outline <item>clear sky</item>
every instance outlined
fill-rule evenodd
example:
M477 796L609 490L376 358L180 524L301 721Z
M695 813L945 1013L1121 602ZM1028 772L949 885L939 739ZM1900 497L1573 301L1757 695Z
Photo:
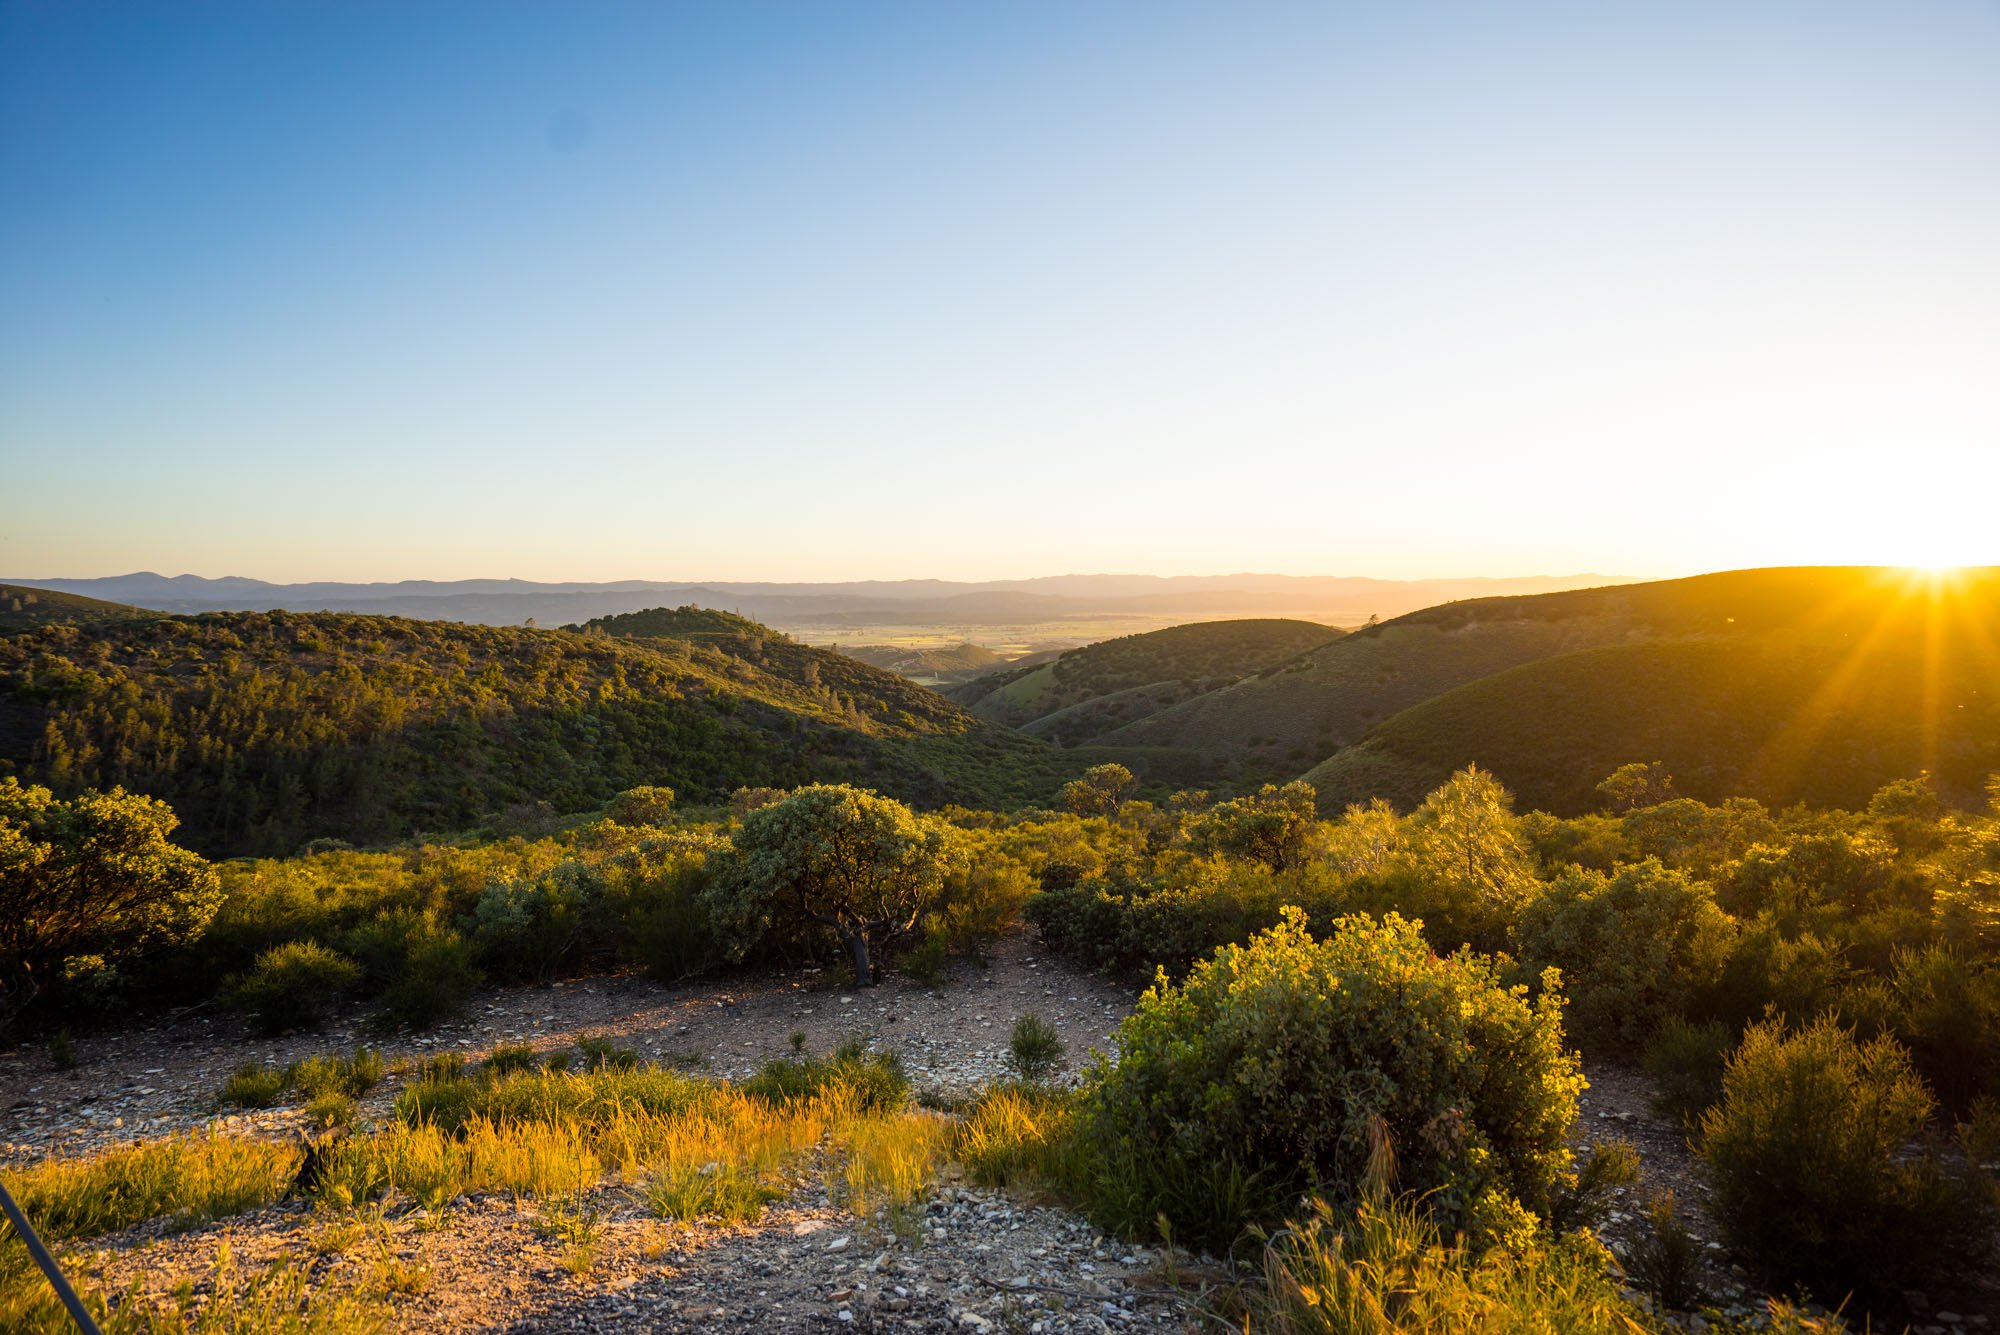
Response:
M841 3L164 3L0 3L0 577L92 576L141 569L277 579L1010 577L1085 570L1371 574L1675 573L1782 562L2000 562L2000 4L1989 0L1661 0L1657 4Z

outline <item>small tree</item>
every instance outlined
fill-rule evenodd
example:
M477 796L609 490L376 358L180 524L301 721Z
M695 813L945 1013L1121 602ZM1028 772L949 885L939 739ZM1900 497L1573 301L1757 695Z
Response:
M882 953L938 903L946 875L956 855L947 828L921 818L897 801L845 785L820 785L798 789L780 802L749 812L736 835L731 863L708 892L715 923L732 958L739 959L780 924L817 925L835 933L851 956L857 987L878 981Z
M87 791L70 800L57 800L48 788L23 786L11 777L0 781L0 999L0 1019L27 1002L51 976L83 964L113 965L153 949L194 939L220 906L222 892L216 871L200 856L169 842L178 820L166 803L113 788L110 792Z
M1404 825L1417 869L1477 895L1491 905L1515 905L1534 883L1530 860L1511 811L1512 797L1489 773L1469 765L1431 793Z
M1296 780L1281 786L1266 784L1256 794L1220 803L1198 819L1191 832L1191 841L1200 852L1217 852L1262 863L1274 871L1284 871L1300 865L1316 818L1316 792L1310 785Z
M1120 764L1108 763L1090 767L1082 777L1065 785L1060 796L1064 808L1079 816L1112 816L1117 814L1120 804L1136 787L1137 780L1130 770Z
M1607 811L1622 813L1659 805L1677 798L1672 778L1662 761L1628 763L1620 766L1596 786L1596 793Z

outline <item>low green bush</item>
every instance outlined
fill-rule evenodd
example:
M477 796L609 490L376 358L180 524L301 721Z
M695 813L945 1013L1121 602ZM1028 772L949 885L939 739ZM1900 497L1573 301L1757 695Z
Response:
M250 973L238 980L231 990L231 1001L244 1011L257 1031L269 1035L320 1025L330 1004L342 993L355 986L361 978L361 967L354 961L309 939L276 946L259 956Z
M577 1047L583 1058L583 1067L586 1072L596 1072L604 1070L631 1070L637 1065L637 1053L631 1049L618 1047L611 1038L601 1035L585 1035L578 1038Z
M1888 1023L1947 1108L1962 1113L1983 1096L2000 1095L2000 964L1975 959L1964 950L1938 944L1894 951L1889 989L1893 1007Z
M1885 1035L1863 1044L1836 1022L1824 1017L1802 1030L1771 1021L1750 1027L1724 1072L1722 1101L1701 1118L1698 1150L1713 1189L1713 1210L1727 1237L1775 1283L1803 1285L1828 1302L1837 1302L1853 1291L1867 1301L1969 1263L1989 1241L1990 1201L1983 1185L1964 1178L1942 1157L1919 1145L1936 1103L1902 1047Z
M1038 1015L1028 1014L1018 1018L1012 1030L1005 1063L1009 1071L1019 1079L1032 1084L1044 1081L1058 1070L1066 1053L1066 1045L1057 1030Z
M948 938L942 930L928 930L918 945L901 953L897 961L897 967L904 975L922 986L934 988L942 985L949 944Z
M463 1014L467 1002L487 979L474 962L473 946L457 932L422 919L416 928L401 934L385 978L376 991L383 1026L423 1030Z
M767 1062L756 1075L742 1082L743 1093L779 1106L815 1097L837 1088L850 1093L859 1109L870 1111L893 1111L908 1102L909 1082L895 1053L866 1053L857 1042L843 1044L830 1059L807 1054Z
M1672 1016L1656 1029L1642 1053L1642 1064L1653 1080L1652 1109L1659 1115L1670 1118L1689 1130L1697 1125L1701 1116L1721 1098L1723 1072L1735 1039L1729 1027L1717 1020L1699 1023Z
M384 1068L381 1056L375 1049L361 1048L351 1056L313 1057L294 1064L285 1071L285 1083L310 1099L330 1092L357 1098L368 1092L381 1080Z
M285 1091L287 1080L283 1071L266 1067L256 1062L249 1062L238 1066L226 1081L219 1095L219 1104L252 1109L261 1109L275 1106Z
M1669 1309L1688 1310L1703 1297L1700 1281L1702 1242L1691 1233L1680 1215L1674 1194L1670 1190L1643 1196L1638 1213L1643 1227L1628 1249L1624 1264L1630 1280Z
M355 1098L337 1090L329 1090L311 1097L304 1108L307 1125L318 1131L337 1131L351 1126L358 1112Z
M1434 955L1416 925L1398 918L1342 917L1323 941L1310 937L1301 910L1286 909L1281 924L1244 947L1225 948L1177 987L1160 980L1118 1029L1116 1060L1100 1059L1087 1076L1078 1129L1095 1166L1085 1192L1094 1218L1127 1236L1151 1231L1162 1214L1180 1239L1227 1247L1247 1224L1277 1225L1287 1204L1307 1190L1352 1202L1371 1184L1425 1196L1445 1228L1485 1237L1528 1233L1571 1162L1565 1141L1582 1084L1575 1057L1562 1047L1561 996L1550 986L1537 1001L1502 984L1491 960L1465 952L1444 959Z
M498 1046L489 1053L482 1064L484 1073L497 1078L525 1071L537 1069L541 1063L537 1051L532 1045L524 1043Z

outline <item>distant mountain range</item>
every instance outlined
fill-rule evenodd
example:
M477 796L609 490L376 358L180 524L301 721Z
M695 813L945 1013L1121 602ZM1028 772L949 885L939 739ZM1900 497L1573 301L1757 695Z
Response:
M89 579L13 579L10 583L174 613L218 611L341 611L493 625L568 624L655 607L690 605L737 612L781 629L827 629L893 622L905 624L998 625L1104 615L1222 617L1283 615L1352 626L1460 599L1533 594L1632 581L1598 574L1401 581L1366 578L1244 574L1217 576L1079 575L980 582L920 580L811 583L627 581L542 583L510 579L280 584L239 577L166 576L141 573Z

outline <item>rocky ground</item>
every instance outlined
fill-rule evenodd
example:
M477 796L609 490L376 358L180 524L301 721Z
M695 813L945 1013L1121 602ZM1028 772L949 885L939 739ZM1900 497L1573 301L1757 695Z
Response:
M341 1226L293 1202L179 1235L143 1228L96 1243L93 1269L123 1288L135 1278L155 1294L209 1282L221 1254L242 1274L283 1258L306 1264L312 1281L397 1288L386 1309L403 1330L830 1330L1086 1332L1195 1330L1201 1283L1225 1279L1216 1269L1105 1238L1072 1213L947 1178L921 1209L896 1219L859 1220L831 1200L818 1165L804 1164L791 1192L754 1225L689 1227L653 1219L629 1185L610 1181L571 1205L567 1238L547 1206L501 1196L468 1198L440 1218L405 1208ZM789 1050L793 1032L822 1053L849 1039L901 1053L916 1090L946 1099L1001 1076L1009 1032L1018 1016L1038 1014L1064 1034L1072 1075L1132 1007L1134 989L1078 970L1019 935L998 943L984 965L958 960L938 988L899 978L856 992L838 974L798 973L676 989L622 976L489 993L460 1024L379 1045L390 1064L450 1049L475 1057L503 1043L553 1049L597 1033L653 1058L736 1079ZM59 1072L40 1048L0 1052L0 1165L220 1124L225 1130L284 1136L301 1129L298 1109L218 1113L215 1093L242 1061L279 1064L365 1042L358 1026L268 1041L250 1037L232 1014L201 1007L142 1030L80 1038L77 1069ZM1644 1077L1627 1069L1592 1068L1578 1129L1580 1143L1624 1138L1640 1152L1647 1187L1673 1189L1704 1256L1700 1280L1707 1304L1749 1314L1762 1302L1719 1246L1683 1134L1649 1112ZM1912 1302L1923 1330L1979 1330L2000 1296L1976 1277L1948 1303ZM1620 1255L1643 1242L1637 1190L1618 1199L1603 1234ZM364 1101L363 1116L383 1117L403 1079L394 1075ZM588 1218L589 1264L578 1265L573 1222Z

